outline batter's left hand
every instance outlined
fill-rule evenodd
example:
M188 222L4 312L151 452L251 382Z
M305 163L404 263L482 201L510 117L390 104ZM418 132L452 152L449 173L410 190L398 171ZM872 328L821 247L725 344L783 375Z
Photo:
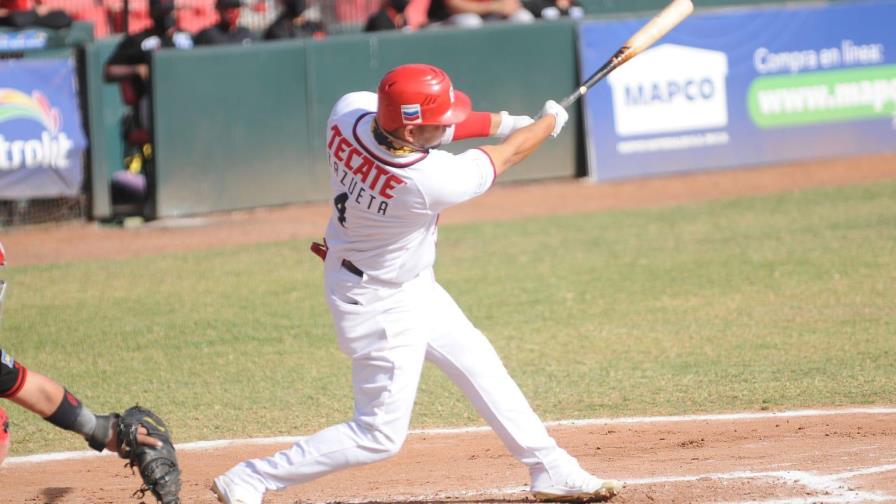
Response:
M556 138L559 134L568 119L568 112L554 100L548 100L545 104L539 116L542 117L549 114L554 116L555 120L555 124L551 135Z

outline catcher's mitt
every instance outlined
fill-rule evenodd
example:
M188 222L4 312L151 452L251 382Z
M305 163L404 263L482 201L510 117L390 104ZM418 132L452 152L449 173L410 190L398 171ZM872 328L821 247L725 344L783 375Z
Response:
M129 460L129 466L138 468L145 485L134 494L142 498L149 491L163 504L181 504L178 495L181 488L180 471L168 428L162 420L152 412L139 406L135 406L126 410L118 419L117 438L119 456ZM149 435L162 443L160 449L138 443L137 436L140 425L144 427Z

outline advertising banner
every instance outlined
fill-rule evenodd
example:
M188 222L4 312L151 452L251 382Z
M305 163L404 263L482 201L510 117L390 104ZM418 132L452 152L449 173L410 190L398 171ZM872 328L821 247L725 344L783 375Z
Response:
M736 9L694 14L652 47L611 74L584 97L585 130L591 176L601 181L676 172L725 168L896 150L896 1L885 0L876 2L775 8ZM583 22L579 27L579 60L581 75L588 75L605 62L644 23L648 19Z
M11 200L73 196L80 194L83 177L83 159L87 143L83 130L76 86L74 62L70 59L48 59L44 60L18 60L0 61L0 199Z

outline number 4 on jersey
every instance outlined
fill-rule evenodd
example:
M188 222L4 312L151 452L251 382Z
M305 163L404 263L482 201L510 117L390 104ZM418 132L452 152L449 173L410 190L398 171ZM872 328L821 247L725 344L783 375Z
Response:
M334 199L334 205L336 210L338 214L338 221L342 227L345 227L346 220L346 203L348 199L348 194L345 192L338 194Z

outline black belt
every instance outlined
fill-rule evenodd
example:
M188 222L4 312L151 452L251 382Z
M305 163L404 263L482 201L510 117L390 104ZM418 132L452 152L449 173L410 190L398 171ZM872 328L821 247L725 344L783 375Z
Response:
M356 266L350 261L344 258L341 263L342 267L351 273L361 278L364 276L364 272Z

